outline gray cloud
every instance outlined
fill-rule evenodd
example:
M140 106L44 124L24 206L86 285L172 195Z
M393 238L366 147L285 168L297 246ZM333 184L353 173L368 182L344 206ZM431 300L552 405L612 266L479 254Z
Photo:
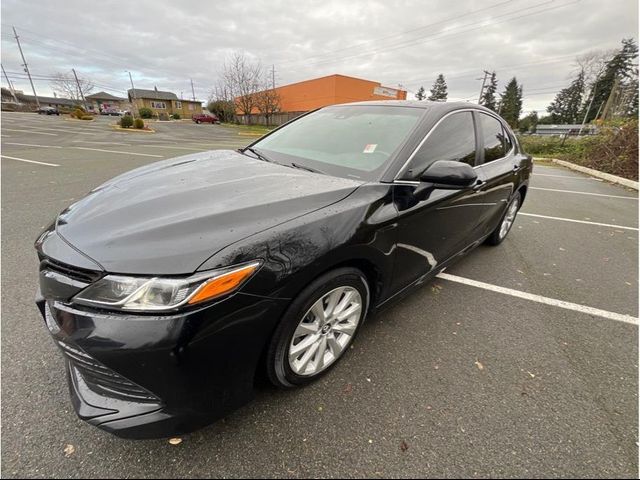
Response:
M3 0L2 5L2 63L8 72L21 72L21 62L10 25L18 30L39 94L52 94L47 75L74 67L82 75L93 78L99 89L122 95L130 85L127 70L132 72L136 87L166 89L191 97L190 77L194 81L197 98L205 101L227 55L240 49L269 67L275 65L278 85L334 73L357 76L382 82L386 86L402 85L413 93L422 85L428 90L438 73L445 73L451 98L476 101L481 83L478 79L483 69L496 69L500 83L499 92L514 74L525 87L525 109L543 111L558 90L569 83L574 56L591 50L617 48L622 37L638 37L638 4L636 0L605 2L598 0L442 0L395 2L330 0L306 2L275 0L268 2L232 2L148 0L91 2L70 0L64 2ZM10 73L17 88L30 91L28 82Z

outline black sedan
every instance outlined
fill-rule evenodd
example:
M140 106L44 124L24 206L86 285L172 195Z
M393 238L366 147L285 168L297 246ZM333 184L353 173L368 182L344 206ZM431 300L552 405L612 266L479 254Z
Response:
M531 158L523 153L508 125L492 111L466 103L399 102L389 101L329 106L304 115L238 151L210 151L159 162L128 172L104 184L62 212L35 242L41 264L37 304L54 339L65 357L73 407L83 420L123 437L144 438L182 434L211 422L250 400L257 377L264 373L277 387L289 388L304 385L326 373L349 349L367 315L421 284L484 241L494 246L504 241L525 198L532 167Z

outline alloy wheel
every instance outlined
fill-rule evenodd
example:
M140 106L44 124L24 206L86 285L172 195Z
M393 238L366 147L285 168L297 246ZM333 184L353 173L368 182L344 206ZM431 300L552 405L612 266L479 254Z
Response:
M503 239L507 234L511 228L515 220L518 210L520 201L517 197L509 206L501 225L499 235L500 239Z
M327 293L315 302L302 318L294 332L288 351L289 365L295 374L302 376L313 376L325 370L341 356L352 340L362 316L363 304L361 294L353 287L344 286L336 288Z

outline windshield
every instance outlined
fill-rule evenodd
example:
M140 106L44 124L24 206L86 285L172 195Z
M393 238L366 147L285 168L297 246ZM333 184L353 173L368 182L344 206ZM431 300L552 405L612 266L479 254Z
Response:
M386 167L389 159L413 129L426 110L408 107L359 105L361 106L337 106L324 108L303 117L282 128L251 146L273 161L286 165L311 169L332 175L367 180L375 180Z

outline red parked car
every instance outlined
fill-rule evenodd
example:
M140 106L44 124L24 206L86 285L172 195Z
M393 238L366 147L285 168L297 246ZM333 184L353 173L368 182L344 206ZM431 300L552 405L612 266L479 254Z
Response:
M198 124L203 123L209 123L213 124L220 123L218 117L212 114L195 114L191 117L193 121Z

